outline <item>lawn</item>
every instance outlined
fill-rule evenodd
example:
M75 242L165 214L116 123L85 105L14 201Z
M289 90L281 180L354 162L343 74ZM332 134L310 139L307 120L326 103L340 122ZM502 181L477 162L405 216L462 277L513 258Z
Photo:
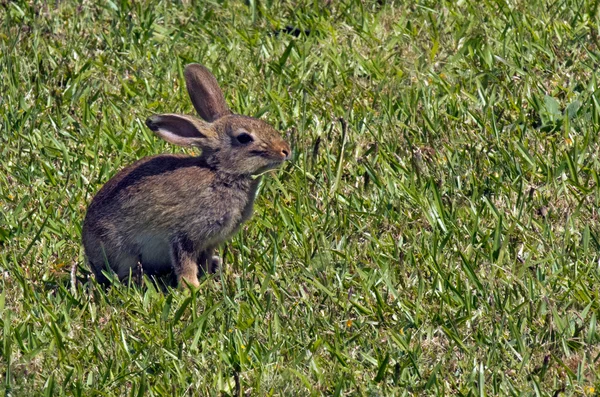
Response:
M600 8L598 0L525 1L481 0L395 2L383 1L167 1L0 1L0 391L6 396L265 396L343 396L438 395L591 396L600 392L600 335L597 322L600 311L600 138ZM87 205L103 184L121 168L145 156L165 152L195 152L164 143L145 126L144 120L153 113L194 113L184 85L183 67L191 62L203 63L216 75L234 112L262 118L278 128L294 148L292 160L262 180L253 218L220 253L225 264L219 273L202 279L199 291L157 290L148 279L144 286L117 284L105 291L94 283L84 261L80 231ZM76 284L71 283L71 266L76 266Z

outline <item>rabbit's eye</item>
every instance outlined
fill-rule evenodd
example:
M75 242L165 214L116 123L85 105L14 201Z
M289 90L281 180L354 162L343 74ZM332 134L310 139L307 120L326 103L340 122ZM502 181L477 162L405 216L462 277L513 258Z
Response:
M236 140L241 144L247 144L253 141L254 140L252 136L250 134L244 133L240 133L242 134L237 135Z

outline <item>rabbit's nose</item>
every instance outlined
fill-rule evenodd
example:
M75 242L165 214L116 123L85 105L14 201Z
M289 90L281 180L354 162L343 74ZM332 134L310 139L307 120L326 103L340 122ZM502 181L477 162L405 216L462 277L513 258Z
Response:
M280 150L282 151L281 152L284 158L285 159L289 159L290 153L290 152L288 148L284 148Z

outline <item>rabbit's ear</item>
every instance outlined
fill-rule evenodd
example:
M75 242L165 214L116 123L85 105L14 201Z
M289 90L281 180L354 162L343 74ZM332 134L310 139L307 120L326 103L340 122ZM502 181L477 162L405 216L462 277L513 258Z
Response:
M160 137L170 143L181 146L196 146L204 148L211 148L215 146L216 134L211 125L203 121L193 117L175 114L165 114L163 115L157 115L149 117L146 121L147 126Z
M208 122L212 122L225 115L231 114L231 111L227 105L222 92L215 78L207 68L199 64L190 64L186 66L184 73L186 81L187 90L195 109L202 118Z

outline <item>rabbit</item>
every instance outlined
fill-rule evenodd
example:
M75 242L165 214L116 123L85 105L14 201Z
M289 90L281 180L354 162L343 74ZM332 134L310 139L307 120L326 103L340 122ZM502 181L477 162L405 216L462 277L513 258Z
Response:
M112 269L122 282L139 268L147 275L175 274L178 286L199 287L199 271L212 271L219 258L212 255L218 246L232 237L244 222L251 217L256 192L262 172L278 167L291 156L290 146L271 125L258 119L232 113L215 78L207 68L198 64L186 65L184 73L188 93L195 109L202 118L177 114L153 115L146 120L146 124L156 135L170 143L181 146L194 146L201 149L201 156L162 154L144 158L121 170L101 188L90 204L83 223L82 238L87 261L99 284L107 284L108 280L102 271Z

